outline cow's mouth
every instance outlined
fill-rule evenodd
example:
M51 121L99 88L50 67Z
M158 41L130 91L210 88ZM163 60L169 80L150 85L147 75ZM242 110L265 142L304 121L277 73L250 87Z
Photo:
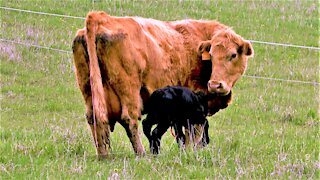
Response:
M217 88L219 89L208 88L208 92L211 94L215 94L217 96L227 96L231 91L231 89L221 89Z
M229 91L227 92L216 92L214 93L218 96L226 96L231 92Z

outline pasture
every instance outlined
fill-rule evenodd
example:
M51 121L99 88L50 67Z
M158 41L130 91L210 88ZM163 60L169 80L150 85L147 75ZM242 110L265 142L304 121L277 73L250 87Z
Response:
M319 138L319 50L269 45L254 42L255 57L249 60L246 76L239 80L233 89L234 97L232 104L209 119L210 144L203 149L183 151L179 150L172 135L167 132L162 141L162 152L157 158L149 153L147 138L142 134L142 140L147 153L145 157L135 157L132 147L123 128L118 123L111 135L112 155L106 160L97 160L91 134L85 119L85 109L81 93L77 87L73 69L71 46L76 31L84 26L84 19L43 15L0 8L0 75L1 99L0 118L0 179L226 179L255 179L276 178L285 179L289 178L320 179ZM245 39L318 47L319 39L319 1L313 1L194 1L111 1L97 0L59 1L43 0L23 1L9 0L1 2L1 6L48 13L84 17L91 10L102 10L112 15L125 16L141 16L165 21L189 18L198 19L215 19L231 27ZM54 49L35 48L31 45L47 46ZM15 41L8 42L3 39Z

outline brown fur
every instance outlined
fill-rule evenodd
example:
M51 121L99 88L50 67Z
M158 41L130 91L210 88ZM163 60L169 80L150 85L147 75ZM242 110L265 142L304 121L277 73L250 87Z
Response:
M209 51L213 53L222 53L212 55L221 59L229 55L229 46L233 50L242 45L244 52L248 52L248 48L252 49L251 45L225 26L215 21L189 20L170 22L165 22L137 17L118 17L110 16L103 12L90 12L86 19L86 28L79 30L73 44L74 61L76 69L76 78L86 104L86 113L88 122L92 130L93 136L97 143L97 155L104 156L108 155L109 141L109 128L112 132L117 121L125 128L136 154L144 154L144 149L139 136L137 120L141 117L141 112L144 102L154 90L169 85L185 85L193 90L214 91L207 88L206 83L210 78L214 80L225 80L216 78L215 71L217 71L219 76L223 74L224 68L217 70L215 58L211 58L214 71L205 77L200 76L204 68L201 65L201 51ZM222 77L234 81L232 86L245 70L242 67L246 60L234 66L237 72L242 71L236 78ZM93 113L95 114L97 125L96 132L93 125ZM215 43L221 44L224 48L216 50ZM233 76L232 69L228 69L227 74ZM239 53L239 57L246 58L243 53ZM225 33L228 37L221 34L217 35L217 32ZM205 42L211 43L211 49ZM235 41L233 37L239 37Z
M207 50L210 50L210 54L212 57L212 72L210 79L208 83L208 88L209 92L213 92L225 95L229 93L236 82L242 75L244 73L247 66L247 58L253 56L253 49L250 42L246 41L241 37L233 32L230 28L223 30L218 30L213 36L211 40L201 42L198 48L200 53ZM231 57L234 55L236 57Z

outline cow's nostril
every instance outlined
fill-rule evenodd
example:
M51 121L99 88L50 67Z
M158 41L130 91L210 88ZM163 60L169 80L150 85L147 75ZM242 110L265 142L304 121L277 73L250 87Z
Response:
M220 89L224 87L222 82L215 82L209 81L207 84L208 87L211 88L216 89Z
M227 82L221 81L209 81L208 84L208 91L211 93L217 93L221 95L225 95L228 94L231 88L229 88L229 86L225 83Z

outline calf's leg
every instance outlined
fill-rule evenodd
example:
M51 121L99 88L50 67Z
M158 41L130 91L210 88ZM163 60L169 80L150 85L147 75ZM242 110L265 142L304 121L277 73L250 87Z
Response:
M155 154L159 154L160 153L161 139L163 135L167 130L169 128L169 124L158 124L158 125L152 132L151 138L150 149L151 153Z
M174 124L174 127L176 139L177 142L179 147L182 148L184 148L185 142L185 136L183 132L182 125L180 124Z
M156 124L155 116L153 119L152 116L153 118L153 114L151 113L149 113L146 118L147 119L144 119L142 123L143 127L143 131L145 135L148 139L149 143L151 143L151 129L154 124Z
M208 145L210 141L209 136L208 130L209 126L209 122L207 121L205 121L204 126L203 134L201 144L202 142L202 146L204 147Z

